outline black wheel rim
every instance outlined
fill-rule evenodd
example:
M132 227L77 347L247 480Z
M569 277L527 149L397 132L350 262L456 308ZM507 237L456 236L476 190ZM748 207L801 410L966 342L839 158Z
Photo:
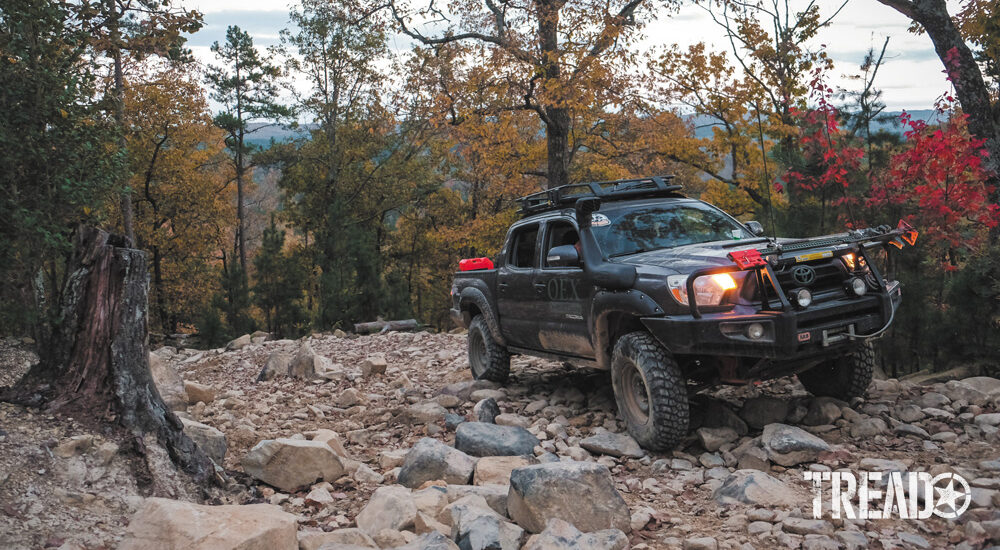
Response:
M487 363L487 353L486 342L481 332L477 331L473 331L469 333L469 358L472 371L475 378L479 378L485 372Z
M639 424L645 424L649 422L650 398L647 386L641 372L634 363L629 361L623 372L622 381L623 407L626 415Z

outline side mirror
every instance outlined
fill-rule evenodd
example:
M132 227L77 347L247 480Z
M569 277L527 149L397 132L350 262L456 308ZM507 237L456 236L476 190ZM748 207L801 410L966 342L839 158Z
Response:
M580 261L579 255L574 245L562 245L551 248L548 252L546 258L546 264L551 267L580 267Z
M753 235L758 237L764 235L765 230L761 223L757 221L748 221L745 225L750 231Z

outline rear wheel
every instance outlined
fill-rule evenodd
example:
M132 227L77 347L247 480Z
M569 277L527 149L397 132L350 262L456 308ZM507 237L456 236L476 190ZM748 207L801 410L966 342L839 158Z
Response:
M656 451L671 449L683 440L687 433L689 425L689 410L685 378L673 357L662 345L646 332L639 331L624 335L616 343L612 358L612 383L620 415L625 422L629 433L642 447Z
M864 396L871 382L876 362L876 355L874 343L870 340L865 342L844 356L829 360L807 371L798 374L799 380L808 391L816 396L824 396L833 397L847 401L854 398Z
M474 378L502 383L506 381L509 375L510 367L510 355L507 350L493 340L488 328L485 318L481 315L476 315L470 324L468 335L468 352L470 367Z

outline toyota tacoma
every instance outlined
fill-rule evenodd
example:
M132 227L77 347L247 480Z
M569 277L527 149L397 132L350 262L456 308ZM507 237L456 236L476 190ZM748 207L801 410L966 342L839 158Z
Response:
M795 374L811 394L849 399L863 395L871 380L875 361L873 340L886 332L901 301L901 287L878 267L882 251L914 243L918 233L902 221L896 228L884 226L807 239L779 239L765 236L760 222L742 222L713 205L683 196L668 176L567 185L520 198L522 218L511 226L498 257L462 259L451 290L453 320L468 329L468 355L474 378L504 382L509 375L511 354L523 354L609 370L619 413L633 438L651 451L673 448L688 434L689 395L719 384L741 384Z

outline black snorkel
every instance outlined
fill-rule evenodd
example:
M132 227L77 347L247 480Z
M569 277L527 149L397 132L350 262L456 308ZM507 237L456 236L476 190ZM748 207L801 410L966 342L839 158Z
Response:
M608 262L603 256L598 243L592 231L592 214L600 209L601 201L596 197L585 197L577 200L575 204L575 211L581 242L583 269L585 273L594 285L612 290L627 289L632 287L637 276L636 268L632 265Z

